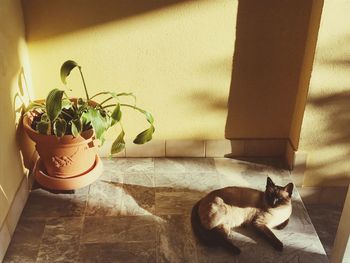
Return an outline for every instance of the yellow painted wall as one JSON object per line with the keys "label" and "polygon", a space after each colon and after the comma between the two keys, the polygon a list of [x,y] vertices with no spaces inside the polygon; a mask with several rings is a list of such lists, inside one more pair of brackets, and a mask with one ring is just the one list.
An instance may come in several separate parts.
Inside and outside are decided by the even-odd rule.
{"label": "yellow painted wall", "polygon": [[300,150],[308,153],[308,160],[304,183],[307,186],[322,185],[337,186],[348,185],[350,181],[350,86],[350,2],[346,0],[325,0],[322,14],[315,58],[310,85],[309,94],[302,128],[300,144]]}
{"label": "yellow painted wall", "polygon": [[[235,37],[235,26],[238,1],[225,0],[215,1],[184,1],[178,0],[152,1],[64,0],[57,1],[27,0],[23,2],[27,37],[33,75],[33,87],[38,98],[45,97],[49,89],[62,87],[59,77],[59,68],[64,60],[73,59],[82,65],[90,94],[107,89],[114,91],[127,91],[136,93],[140,105],[153,113],[156,120],[156,129],[155,139],[223,139],[227,110],[227,99],[230,86],[232,62]],[[125,122],[127,137],[132,139],[145,125],[136,114],[130,114],[130,121]],[[83,96],[83,91],[78,73],[74,72],[69,80],[70,87],[75,90],[72,94]]]}
{"label": "yellow painted wall", "polygon": [[[14,0],[1,0],[0,3],[0,110],[1,114],[0,121],[0,136],[1,140],[0,155],[0,228],[2,224],[21,181],[24,175],[21,157],[16,141],[16,118],[15,109],[20,103],[15,98],[15,94],[19,92],[18,83],[19,75],[23,66],[24,74],[29,76],[29,68],[27,52],[24,36],[24,27],[20,1]],[[30,80],[27,76],[28,85],[30,85]],[[23,94],[25,94],[27,89],[24,89]]]}

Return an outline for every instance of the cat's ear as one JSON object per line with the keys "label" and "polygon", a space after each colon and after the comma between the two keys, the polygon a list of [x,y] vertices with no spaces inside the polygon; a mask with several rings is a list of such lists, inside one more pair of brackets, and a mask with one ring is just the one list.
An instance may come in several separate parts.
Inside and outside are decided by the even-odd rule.
{"label": "cat's ear", "polygon": [[266,188],[272,187],[276,186],[275,185],[270,177],[267,177],[267,181]]}
{"label": "cat's ear", "polygon": [[293,187],[294,187],[293,183],[291,183],[287,184],[284,188],[284,190],[288,192],[289,193],[289,197],[291,197],[293,191]]}

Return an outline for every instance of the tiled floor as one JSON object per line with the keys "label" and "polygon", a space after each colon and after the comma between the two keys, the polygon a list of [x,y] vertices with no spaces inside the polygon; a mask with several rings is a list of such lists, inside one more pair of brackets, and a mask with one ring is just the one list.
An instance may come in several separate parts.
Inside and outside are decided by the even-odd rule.
{"label": "tiled floor", "polygon": [[236,257],[220,248],[207,248],[198,243],[192,233],[190,223],[190,212],[194,203],[210,190],[230,185],[248,186],[264,190],[267,174],[278,184],[284,185],[290,181],[288,172],[271,168],[267,166],[250,164],[229,159],[195,158],[136,158],[104,160],[105,172],[99,181],[73,194],[52,194],[38,188],[31,193],[5,258],[4,262],[141,262],[301,262],[329,262],[308,215],[297,191],[293,192],[293,213],[289,224],[284,230],[274,231],[284,244],[284,252],[276,252],[263,240],[252,231],[239,229],[232,237],[243,252]]}
{"label": "tiled floor", "polygon": [[342,210],[342,206],[329,205],[319,204],[310,204],[306,206],[307,210],[315,227],[317,233],[328,256],[330,259],[332,249],[340,219]]}

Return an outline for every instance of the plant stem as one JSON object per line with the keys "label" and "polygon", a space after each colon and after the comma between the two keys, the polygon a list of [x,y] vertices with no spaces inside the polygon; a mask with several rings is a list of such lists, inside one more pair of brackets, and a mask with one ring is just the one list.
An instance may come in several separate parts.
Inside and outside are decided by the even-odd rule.
{"label": "plant stem", "polygon": [[[140,108],[137,107],[129,104],[121,103],[120,102],[120,106],[125,106],[131,108],[132,108],[141,112],[144,113],[145,111]],[[115,106],[118,104],[111,104],[107,105],[101,108],[104,108],[102,109]]]}
{"label": "plant stem", "polygon": [[100,103],[100,105],[102,105],[108,101],[114,98],[112,97],[110,97]]}
{"label": "plant stem", "polygon": [[109,92],[100,92],[96,94],[91,97],[92,100],[93,98],[98,96],[101,95],[109,94]]}
{"label": "plant stem", "polygon": [[74,118],[69,114],[67,112],[61,111],[61,112],[72,119]]}
{"label": "plant stem", "polygon": [[78,66],[79,71],[82,79],[86,95],[87,101],[91,100],[89,98],[89,97],[85,81],[83,75],[82,71],[80,66]]}

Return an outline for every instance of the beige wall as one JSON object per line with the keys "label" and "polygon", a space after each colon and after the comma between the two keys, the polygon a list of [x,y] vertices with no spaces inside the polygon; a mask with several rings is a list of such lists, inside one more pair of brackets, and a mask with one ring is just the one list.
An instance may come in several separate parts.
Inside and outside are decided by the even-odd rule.
{"label": "beige wall", "polygon": [[310,85],[309,94],[302,129],[300,143],[300,150],[308,153],[307,168],[305,176],[304,185],[309,186],[324,185],[335,186],[348,185],[350,181],[350,86],[350,37],[349,33],[350,23],[350,2],[346,0],[325,0],[322,15],[315,58]]}
{"label": "beige wall", "polygon": [[[134,92],[137,96],[140,105],[152,112],[156,121],[156,130],[155,139],[224,139],[224,132],[227,110],[227,99],[230,86],[233,48],[234,48],[237,1],[226,0],[216,1],[182,1],[178,0],[156,1],[127,1],[63,0],[59,1],[23,0],[27,36],[33,75],[33,87],[38,97],[45,97],[48,91],[53,88],[62,87],[59,77],[59,69],[62,62],[68,59],[74,59],[82,65],[90,93],[95,93],[105,89]],[[125,122],[127,137],[132,138],[145,126],[144,121],[133,114],[129,114],[130,120]],[[84,95],[78,74],[74,73],[68,81],[74,89],[73,95]]]}
{"label": "beige wall", "polygon": [[[0,120],[0,138],[2,138],[0,150],[0,228],[2,224],[21,181],[24,175],[21,157],[16,141],[16,119],[15,108],[20,105],[19,101],[15,99],[15,94],[21,90],[18,87],[20,83],[24,82],[23,78],[19,80],[21,69],[23,66],[25,75],[29,75],[29,67],[26,46],[24,38],[24,28],[20,1],[14,0],[1,0],[0,3],[0,92],[0,111],[2,114]],[[23,94],[27,93],[27,89],[24,86]],[[30,85],[30,80],[27,76],[28,85]]]}

